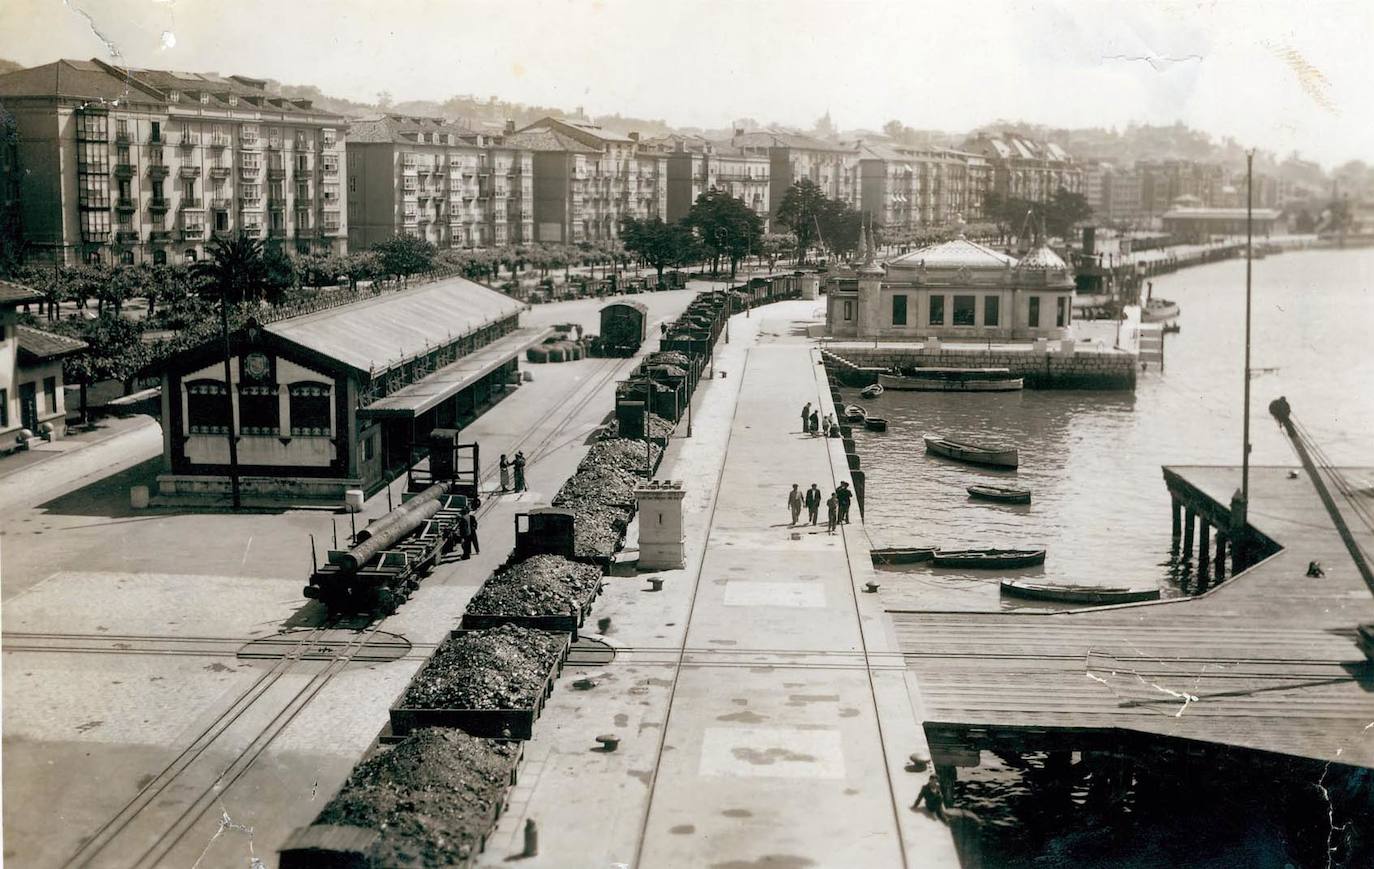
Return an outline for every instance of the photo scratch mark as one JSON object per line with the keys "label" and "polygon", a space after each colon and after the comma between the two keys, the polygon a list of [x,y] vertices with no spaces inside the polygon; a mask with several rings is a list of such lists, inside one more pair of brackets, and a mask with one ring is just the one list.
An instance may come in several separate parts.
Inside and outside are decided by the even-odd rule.
{"label": "photo scratch mark", "polygon": [[1105,61],[1144,62],[1157,72],[1162,71],[1174,65],[1193,62],[1202,62],[1202,55],[1192,54],[1177,56],[1147,55],[1107,55],[1101,58]]}
{"label": "photo scratch mark", "polygon": [[1277,57],[1290,67],[1305,93],[1321,108],[1334,115],[1341,115],[1340,111],[1330,96],[1331,83],[1324,73],[1314,66],[1295,48],[1265,41],[1264,45]]}

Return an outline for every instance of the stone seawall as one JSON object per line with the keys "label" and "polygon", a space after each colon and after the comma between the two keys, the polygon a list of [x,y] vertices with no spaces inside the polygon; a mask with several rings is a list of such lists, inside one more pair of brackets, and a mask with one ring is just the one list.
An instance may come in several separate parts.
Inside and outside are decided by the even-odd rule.
{"label": "stone seawall", "polygon": [[850,345],[823,351],[834,377],[851,386],[863,386],[876,382],[878,372],[897,367],[1002,367],[1023,378],[1028,389],[1135,390],[1137,369],[1136,355],[1127,353],[1077,352],[1072,353],[1036,351],[1029,347],[1024,350],[995,349],[991,351],[953,348],[925,349],[921,344],[906,349],[889,346],[865,347]]}

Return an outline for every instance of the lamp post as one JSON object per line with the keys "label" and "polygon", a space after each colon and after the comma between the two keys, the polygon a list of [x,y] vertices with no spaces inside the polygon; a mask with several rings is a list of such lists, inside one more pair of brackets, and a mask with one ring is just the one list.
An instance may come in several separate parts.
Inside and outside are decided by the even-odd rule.
{"label": "lamp post", "polygon": [[225,398],[227,414],[228,448],[229,455],[232,507],[236,511],[241,508],[240,485],[238,467],[237,438],[235,430],[230,338],[228,323],[228,287],[221,287],[221,326],[224,356],[223,361],[225,388]]}

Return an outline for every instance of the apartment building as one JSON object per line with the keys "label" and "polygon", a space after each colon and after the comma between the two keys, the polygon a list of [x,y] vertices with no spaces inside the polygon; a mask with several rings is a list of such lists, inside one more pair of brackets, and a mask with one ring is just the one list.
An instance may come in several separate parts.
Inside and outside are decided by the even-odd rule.
{"label": "apartment building", "polygon": [[988,162],[978,155],[941,148],[924,148],[862,141],[855,142],[858,166],[860,208],[877,223],[887,228],[910,229],[951,225],[961,220],[972,221],[981,219],[991,170]]}
{"label": "apartment building", "polygon": [[770,161],[769,177],[771,218],[775,218],[786,191],[797,181],[807,179],[816,184],[827,197],[844,202],[856,208],[861,207],[858,152],[851,146],[828,142],[808,135],[772,130],[748,131],[737,128],[729,144],[745,153],[767,156]]}
{"label": "apartment building", "polygon": [[533,156],[530,151],[509,145],[503,136],[479,133],[441,118],[390,115],[352,123],[347,134],[347,175],[350,246],[360,250],[402,234],[424,239],[443,249],[496,246],[534,240],[533,184]]}
{"label": "apartment building", "polygon": [[1140,175],[1132,169],[1119,167],[1107,162],[1094,162],[1083,167],[1083,195],[1092,209],[1094,222],[1110,225],[1134,225],[1142,220]]}
{"label": "apartment building", "polygon": [[667,216],[667,176],[666,157],[641,145],[637,132],[624,137],[587,121],[546,117],[504,137],[509,146],[532,152],[533,182],[534,241],[553,243],[570,243],[617,239],[622,218],[628,216],[643,219]]}
{"label": "apartment building", "polygon": [[1141,208],[1148,219],[1160,217],[1174,206],[1175,201],[1183,197],[1195,197],[1206,207],[1217,207],[1234,204],[1226,200],[1235,196],[1227,193],[1226,188],[1232,186],[1228,171],[1222,165],[1186,160],[1164,160],[1160,161],[1137,161],[1135,170],[1140,179]]}
{"label": "apartment building", "polygon": [[961,150],[984,157],[991,166],[991,190],[1003,197],[1046,202],[1061,188],[1074,193],[1082,193],[1083,170],[1064,149],[1054,143],[1037,141],[1012,133],[997,135],[981,133],[966,142]]}
{"label": "apartment building", "polygon": [[673,222],[685,217],[699,196],[707,191],[721,191],[741,200],[753,210],[767,228],[770,208],[770,162],[767,156],[749,152],[697,136],[672,135],[644,141],[643,148],[662,155],[666,161],[666,221]]}
{"label": "apartment building", "polygon": [[297,252],[346,252],[345,201],[342,186],[343,118],[313,108],[311,101],[274,96],[259,79],[119,67],[97,60],[62,60],[0,76],[0,106],[13,119],[16,135],[13,161],[0,162],[0,171],[16,174],[24,238],[35,258],[65,263],[95,261],[120,263],[190,261],[202,258],[207,240],[241,233],[286,245]]}

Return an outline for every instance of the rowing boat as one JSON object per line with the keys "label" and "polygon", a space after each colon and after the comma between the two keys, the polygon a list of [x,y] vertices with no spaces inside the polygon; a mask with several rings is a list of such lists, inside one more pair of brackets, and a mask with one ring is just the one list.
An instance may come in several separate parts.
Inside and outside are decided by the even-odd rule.
{"label": "rowing boat", "polygon": [[942,567],[957,567],[981,569],[1014,568],[1042,564],[1047,556],[1044,549],[1029,550],[1023,549],[971,549],[969,550],[936,550],[933,557],[934,563]]}
{"label": "rowing boat", "polygon": [[1004,445],[983,445],[957,441],[936,435],[924,435],[924,441],[927,452],[970,463],[1010,468],[1017,468],[1019,461],[1017,448]]}
{"label": "rowing boat", "polygon": [[972,498],[984,500],[1015,504],[1029,504],[1031,500],[1031,490],[1019,487],[983,484],[976,484],[966,488]]}
{"label": "rowing boat", "polygon": [[1030,599],[1089,604],[1118,604],[1159,599],[1161,591],[1157,588],[1141,588],[1071,585],[1057,585],[1005,579],[1000,583],[1002,594]]}
{"label": "rowing boat", "polygon": [[892,548],[874,549],[870,551],[871,562],[876,565],[885,565],[908,564],[930,561],[933,556],[934,550],[930,548],[908,547],[910,548]]}
{"label": "rowing boat", "polygon": [[866,411],[861,407],[851,403],[844,408],[844,417],[846,421],[857,422],[862,422],[867,416]]}
{"label": "rowing boat", "polygon": [[867,398],[875,398],[882,394],[884,390],[884,388],[881,384],[875,383],[860,390],[860,394]]}
{"label": "rowing boat", "polygon": [[887,420],[884,418],[869,416],[864,419],[864,424],[867,429],[871,431],[886,431],[887,427]]}

